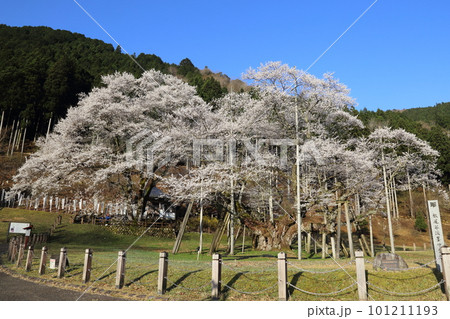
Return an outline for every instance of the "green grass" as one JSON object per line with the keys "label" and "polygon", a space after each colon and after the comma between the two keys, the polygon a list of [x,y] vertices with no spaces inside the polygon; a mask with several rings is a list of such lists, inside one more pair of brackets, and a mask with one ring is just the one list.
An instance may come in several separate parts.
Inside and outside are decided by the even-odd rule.
{"label": "green grass", "polygon": [[[174,238],[158,238],[145,235],[127,252],[125,285],[121,291],[138,295],[138,299],[151,299],[157,296],[158,257],[161,251],[169,251],[169,263],[167,293],[162,297],[172,300],[210,300],[211,288],[211,256],[207,254],[213,234],[204,234],[204,250],[197,261],[198,233],[188,233],[184,235],[179,254],[171,254]],[[32,270],[28,272],[8,262],[3,263],[18,273],[33,277],[47,279],[70,285],[76,284],[80,291],[90,286],[115,293],[116,260],[118,251],[126,249],[136,240],[136,236],[115,234],[108,226],[72,224],[70,216],[64,215],[63,221],[46,245],[49,249],[49,255],[57,255],[61,247],[66,247],[70,265],[64,278],[56,279],[56,270],[47,269],[46,275],[39,276],[37,270],[39,262],[41,245],[36,246]],[[220,252],[223,256],[221,300],[278,300],[277,275],[277,251],[266,252],[251,250],[250,237],[245,243],[245,253],[241,252],[242,238],[237,241],[236,254],[232,256],[225,254],[226,237],[220,245]],[[338,293],[327,296],[313,295],[319,293],[324,294],[341,290],[351,285],[356,277],[354,264],[348,259],[338,260],[339,265],[331,259],[321,259],[321,253],[298,261],[296,251],[287,251],[288,265],[289,300],[358,300],[356,286]],[[375,271],[370,264],[366,264],[369,282],[383,289],[398,293],[419,291],[436,285],[442,278],[434,269],[434,264],[420,269],[401,272]],[[35,225],[34,230],[47,230],[56,218],[56,214],[5,208],[0,211],[0,221],[27,221]],[[426,293],[409,296],[389,295],[369,286],[369,300],[445,300],[445,296],[439,287]],[[410,267],[416,267],[434,259],[432,251],[399,251],[397,253],[404,258]],[[84,253],[86,247],[94,250],[91,283],[85,285],[81,283]],[[8,223],[0,223],[0,238],[5,242]],[[329,273],[311,273],[303,270],[315,271],[340,270]],[[312,293],[302,292],[296,288]],[[4,254],[1,259],[6,260]]]}

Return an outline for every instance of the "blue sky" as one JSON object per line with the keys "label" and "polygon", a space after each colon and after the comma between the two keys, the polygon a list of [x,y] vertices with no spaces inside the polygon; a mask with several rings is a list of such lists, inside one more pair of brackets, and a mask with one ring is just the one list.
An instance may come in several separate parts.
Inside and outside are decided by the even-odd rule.
{"label": "blue sky", "polygon": [[[307,68],[376,0],[351,0],[245,1],[210,1],[100,0],[77,0],[128,53],[149,53],[159,55],[165,62],[178,63],[187,56],[199,69],[205,66],[216,72],[222,72],[233,78],[238,78],[250,67],[255,67],[267,61],[279,61],[303,69]],[[320,77],[325,72],[331,72],[351,89],[351,96],[356,99],[359,109],[398,109],[430,106],[440,102],[450,102],[450,0],[379,0],[308,72]],[[0,3],[0,23],[13,26],[44,26],[81,33],[91,38],[97,38],[109,43],[114,43],[103,30],[93,22],[73,0],[13,0]]]}

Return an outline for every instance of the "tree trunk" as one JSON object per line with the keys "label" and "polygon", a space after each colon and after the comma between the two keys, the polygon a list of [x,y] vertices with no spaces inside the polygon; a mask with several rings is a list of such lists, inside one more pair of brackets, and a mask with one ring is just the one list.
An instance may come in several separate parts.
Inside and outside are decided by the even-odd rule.
{"label": "tree trunk", "polygon": [[398,201],[396,190],[395,180],[395,176],[392,180],[393,188],[394,201],[395,205],[396,213],[397,218],[400,218],[399,214]]}
{"label": "tree trunk", "polygon": [[251,219],[246,219],[243,221],[245,226],[253,232],[253,248],[259,250],[267,251],[275,249],[281,250],[286,249],[290,249],[293,241],[297,236],[297,230],[296,223],[292,222],[287,216],[278,219],[274,225],[269,222],[263,222]]}
{"label": "tree trunk", "polygon": [[387,179],[386,173],[386,169],[384,163],[384,154],[382,150],[382,158],[383,164],[382,168],[383,172],[383,177],[385,190],[386,202],[386,206],[388,222],[389,232],[391,251],[391,253],[395,253],[394,236],[393,231],[393,227],[391,217],[390,206],[389,195]]}
{"label": "tree trunk", "polygon": [[410,214],[411,218],[415,218],[414,209],[413,205],[414,206],[412,194],[410,179],[410,177],[408,169],[406,171],[407,175],[408,187],[409,196],[410,208]]}
{"label": "tree trunk", "polygon": [[234,228],[235,208],[235,204],[234,187],[234,183],[233,178],[231,178],[230,183],[231,188],[230,189],[230,217],[228,237],[228,250],[231,255],[234,255],[235,241],[234,232]]}
{"label": "tree trunk", "polygon": [[348,205],[348,201],[345,201],[344,204],[344,210],[346,221],[347,230],[349,246],[350,253],[350,257],[353,259],[355,256],[354,257],[354,252],[352,236],[352,232],[350,219]]}
{"label": "tree trunk", "polygon": [[373,258],[375,254],[374,253],[374,248],[373,233],[372,220],[372,216],[369,217],[370,240],[370,247],[371,255]]}

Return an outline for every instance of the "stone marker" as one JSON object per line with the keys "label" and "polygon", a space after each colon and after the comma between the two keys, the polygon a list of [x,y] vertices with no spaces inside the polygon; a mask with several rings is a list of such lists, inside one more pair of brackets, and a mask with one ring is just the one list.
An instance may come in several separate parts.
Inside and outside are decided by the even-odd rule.
{"label": "stone marker", "polygon": [[389,270],[394,271],[403,269],[407,269],[408,267],[407,263],[404,261],[402,257],[396,254],[390,253],[381,253],[376,256],[373,263],[373,268],[375,269],[380,268],[384,270]]}

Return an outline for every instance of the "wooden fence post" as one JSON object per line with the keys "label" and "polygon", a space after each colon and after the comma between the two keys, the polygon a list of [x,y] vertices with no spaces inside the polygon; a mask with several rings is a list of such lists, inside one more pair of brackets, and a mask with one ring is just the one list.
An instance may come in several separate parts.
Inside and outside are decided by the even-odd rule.
{"label": "wooden fence post", "polygon": [[41,275],[45,274],[46,266],[47,252],[47,248],[48,247],[44,246],[41,251],[41,256],[39,268],[39,275]]}
{"label": "wooden fence post", "polygon": [[86,283],[89,282],[91,273],[92,263],[93,252],[92,249],[86,249],[85,251],[85,255],[83,272],[82,279],[82,283]]}
{"label": "wooden fence post", "polygon": [[413,243],[413,250],[416,251],[416,245],[417,244]]}
{"label": "wooden fence post", "polygon": [[25,246],[24,244],[20,244],[17,258],[16,266],[19,267],[20,267],[24,254]]}
{"label": "wooden fence post", "polygon": [[287,299],[287,270],[286,255],[283,251],[278,254],[278,263],[277,261],[278,269],[278,286],[279,300],[282,301],[286,301]]}
{"label": "wooden fence post", "polygon": [[213,254],[212,259],[212,299],[216,300],[219,299],[220,295],[221,287],[221,266],[222,261],[221,256],[220,254]]}
{"label": "wooden fence post", "polygon": [[360,302],[361,301],[367,301],[367,284],[365,268],[364,254],[363,251],[355,251],[356,272],[357,278],[358,294]]}
{"label": "wooden fence post", "polygon": [[11,254],[10,259],[10,260],[13,264],[15,262],[18,249],[18,242],[17,238],[14,238],[14,240]]}
{"label": "wooden fence post", "polygon": [[168,253],[166,252],[161,252],[159,256],[159,263],[158,282],[158,286],[157,290],[158,294],[165,294],[166,289],[167,285],[167,281],[168,263]]}
{"label": "wooden fence post", "polygon": [[67,250],[64,246],[62,249],[61,247],[60,253],[58,269],[57,278],[61,278],[64,277],[66,263],[67,251]]}
{"label": "wooden fence post", "polygon": [[124,284],[125,274],[125,266],[126,256],[126,252],[122,250],[118,252],[117,268],[116,277],[116,281],[115,286],[117,289],[121,289],[122,288]]}
{"label": "wooden fence post", "polygon": [[441,248],[442,260],[442,268],[443,278],[445,281],[444,285],[445,289],[446,296],[448,301],[450,301],[450,247],[445,246]]}
{"label": "wooden fence post", "polygon": [[26,271],[30,271],[32,266],[32,261],[34,254],[34,250],[33,246],[29,246],[28,249],[27,257],[26,262],[25,269]]}
{"label": "wooden fence post", "polygon": [[8,251],[8,260],[12,261],[12,256],[15,243],[15,237],[11,237],[13,238],[10,238],[9,242]]}

